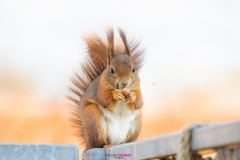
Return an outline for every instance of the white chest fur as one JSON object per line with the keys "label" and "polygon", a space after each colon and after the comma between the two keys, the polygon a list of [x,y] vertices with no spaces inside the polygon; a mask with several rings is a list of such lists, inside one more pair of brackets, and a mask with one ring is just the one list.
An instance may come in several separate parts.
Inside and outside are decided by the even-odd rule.
{"label": "white chest fur", "polygon": [[123,143],[126,139],[127,135],[129,132],[132,133],[135,131],[136,127],[136,117],[138,116],[139,112],[139,110],[130,110],[124,101],[118,101],[111,111],[108,110],[103,108],[101,109],[103,113],[106,118],[102,120],[102,124],[104,131],[105,134],[107,134],[108,140],[109,142],[108,143],[116,145],[119,144]]}

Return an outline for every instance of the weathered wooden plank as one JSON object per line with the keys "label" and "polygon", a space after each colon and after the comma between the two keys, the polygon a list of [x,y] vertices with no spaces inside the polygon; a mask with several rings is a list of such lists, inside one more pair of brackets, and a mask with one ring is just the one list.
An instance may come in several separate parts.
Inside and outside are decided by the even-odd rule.
{"label": "weathered wooden plank", "polygon": [[78,160],[79,158],[79,151],[78,146],[70,145],[58,145],[38,144],[0,144],[0,159],[3,160]]}
{"label": "weathered wooden plank", "polygon": [[87,151],[83,152],[82,156],[82,160],[105,160],[105,149],[101,148],[94,148],[96,149],[91,149]]}
{"label": "weathered wooden plank", "polygon": [[239,143],[240,141],[240,121],[236,121],[234,122],[212,125],[200,128],[195,129],[192,134],[192,149],[194,150],[198,150],[202,149],[219,147],[224,146],[231,144]]}
{"label": "weathered wooden plank", "polygon": [[[146,140],[134,142],[116,146],[106,149],[106,154],[130,154],[133,155],[127,159],[145,159],[150,158],[161,157],[175,154],[177,150],[177,146],[180,136],[180,134],[171,134],[169,135],[163,136]],[[108,160],[113,159],[115,158],[105,156]]]}

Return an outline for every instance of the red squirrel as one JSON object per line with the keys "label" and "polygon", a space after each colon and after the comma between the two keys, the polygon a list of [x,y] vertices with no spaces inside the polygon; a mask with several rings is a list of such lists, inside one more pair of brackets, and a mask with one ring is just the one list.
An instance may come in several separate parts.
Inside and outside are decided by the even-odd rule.
{"label": "red squirrel", "polygon": [[75,76],[72,80],[74,86],[70,88],[75,97],[69,97],[73,103],[71,107],[74,116],[73,118],[74,124],[78,129],[78,135],[85,145],[85,150],[93,148],[107,148],[116,145],[134,141],[140,133],[142,122],[141,110],[143,103],[140,87],[140,80],[138,74],[142,66],[143,58],[143,50],[139,49],[139,43],[132,41],[129,43],[125,34],[121,29],[118,30],[121,40],[116,45],[114,41],[114,31],[111,27],[106,33],[106,40],[95,34],[89,34],[84,37],[87,45],[88,57],[84,64],[81,66],[82,74],[75,74]]}

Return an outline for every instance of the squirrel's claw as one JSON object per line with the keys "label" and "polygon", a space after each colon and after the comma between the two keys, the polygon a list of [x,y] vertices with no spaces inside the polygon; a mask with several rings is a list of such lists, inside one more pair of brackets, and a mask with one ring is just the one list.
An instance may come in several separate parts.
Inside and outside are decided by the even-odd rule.
{"label": "squirrel's claw", "polygon": [[131,104],[135,102],[136,98],[135,92],[130,92],[130,95],[127,99],[126,97],[126,102],[124,103],[128,104]]}
{"label": "squirrel's claw", "polygon": [[116,100],[124,100],[125,98],[122,94],[120,90],[116,89],[113,91],[112,92],[113,98]]}

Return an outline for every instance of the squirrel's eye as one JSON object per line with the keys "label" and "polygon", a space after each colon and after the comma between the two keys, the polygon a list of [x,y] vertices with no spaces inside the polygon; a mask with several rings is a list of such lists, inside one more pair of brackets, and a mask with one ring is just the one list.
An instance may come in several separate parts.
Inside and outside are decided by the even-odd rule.
{"label": "squirrel's eye", "polygon": [[110,71],[110,73],[113,74],[116,72],[114,70],[111,66]]}
{"label": "squirrel's eye", "polygon": [[132,71],[133,74],[135,72],[135,68],[133,68]]}

